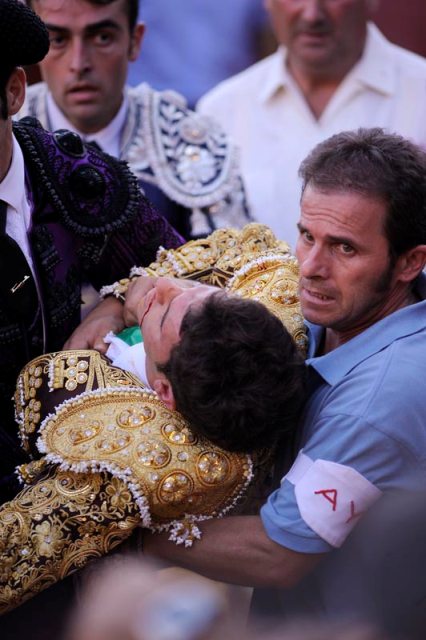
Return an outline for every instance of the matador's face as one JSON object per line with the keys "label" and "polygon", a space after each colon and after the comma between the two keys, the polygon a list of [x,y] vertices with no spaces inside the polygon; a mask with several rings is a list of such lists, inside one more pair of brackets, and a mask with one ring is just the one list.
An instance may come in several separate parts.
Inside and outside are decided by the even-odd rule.
{"label": "matador's face", "polygon": [[180,330],[183,318],[190,308],[199,305],[211,295],[216,292],[217,288],[205,285],[196,284],[171,278],[157,278],[153,288],[148,291],[140,308],[138,320],[140,324],[144,339],[144,344],[146,355],[146,370],[149,384],[153,387],[153,380],[157,371],[156,367],[157,363],[165,364],[169,359],[172,348],[180,341]]}

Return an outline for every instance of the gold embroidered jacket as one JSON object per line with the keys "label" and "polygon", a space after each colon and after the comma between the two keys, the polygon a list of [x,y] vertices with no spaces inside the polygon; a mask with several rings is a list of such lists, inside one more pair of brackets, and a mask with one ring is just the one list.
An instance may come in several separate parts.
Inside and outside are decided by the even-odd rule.
{"label": "gold embroidered jacket", "polygon": [[[104,555],[129,536],[138,525],[155,530],[168,530],[172,540],[188,545],[201,534],[196,523],[210,517],[220,517],[233,507],[252,479],[253,460],[248,455],[227,452],[194,435],[178,413],[169,411],[152,391],[145,390],[136,376],[111,366],[105,358],[95,351],[67,351],[41,356],[27,365],[19,376],[15,397],[16,413],[23,446],[35,461],[18,469],[26,486],[16,499],[0,508],[0,612],[9,610],[53,583],[85,565],[89,560]],[[196,278],[265,303],[285,324],[300,346],[304,347],[305,336],[297,296],[298,268],[285,243],[277,241],[268,228],[253,223],[241,231],[219,230],[206,239],[191,242],[174,251],[160,251],[156,261],[146,271],[153,274]],[[121,295],[127,287],[128,280],[113,284],[106,292]]]}

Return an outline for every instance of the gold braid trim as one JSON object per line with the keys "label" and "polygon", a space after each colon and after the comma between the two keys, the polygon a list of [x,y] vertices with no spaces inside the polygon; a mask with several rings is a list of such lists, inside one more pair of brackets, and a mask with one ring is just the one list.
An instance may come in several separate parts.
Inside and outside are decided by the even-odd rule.
{"label": "gold braid trim", "polygon": [[[7,611],[95,558],[105,554],[127,537],[140,521],[154,529],[170,529],[172,539],[188,545],[199,534],[194,522],[223,514],[234,505],[252,479],[251,457],[225,452],[193,436],[180,416],[167,410],[152,393],[145,392],[137,378],[112,366],[95,351],[75,351],[45,355],[28,364],[20,374],[15,398],[17,418],[24,448],[37,458],[36,440],[42,424],[41,446],[52,466],[44,477],[36,479],[46,463],[46,459],[19,468],[23,480],[35,483],[0,509],[0,609]],[[147,275],[191,278],[228,289],[235,294],[261,301],[281,319],[301,349],[306,343],[297,295],[298,268],[285,243],[278,241],[265,225],[250,224],[241,231],[220,229],[204,240],[192,241],[173,251],[160,250],[155,263],[142,272]],[[124,295],[129,279],[115,284],[107,294]],[[133,275],[141,275],[141,269],[135,269]]]}
{"label": "gold braid trim", "polygon": [[91,560],[105,555],[128,537],[140,522],[140,515],[129,490],[121,480],[104,473],[76,473],[69,471],[61,471],[56,467],[50,469],[46,475],[33,486],[27,487],[12,501],[0,506],[0,613],[5,613],[71,573],[82,568]]}
{"label": "gold braid trim", "polygon": [[[73,350],[43,355],[28,363],[22,370],[18,379],[14,398],[16,419],[19,429],[22,447],[26,452],[35,457],[39,456],[36,445],[40,423],[44,417],[53,412],[60,403],[79,394],[101,388],[117,387],[123,389],[142,386],[140,380],[132,374],[119,368],[108,366],[108,361],[99,352],[92,350]],[[25,474],[29,472],[24,466],[19,469],[25,482]]]}
{"label": "gold braid trim", "polygon": [[48,462],[65,466],[77,472],[84,472],[104,470],[124,481],[128,487],[140,512],[143,526],[155,530],[176,530],[181,528],[181,522],[197,522],[226,513],[245,489],[252,477],[250,455],[224,451],[206,440],[193,435],[179,413],[169,411],[153,392],[147,393],[140,389],[122,390],[111,388],[82,394],[59,405],[53,415],[47,417],[41,425],[38,447],[46,456]]}
{"label": "gold braid trim", "polygon": [[287,243],[277,240],[272,231],[265,225],[251,222],[240,231],[233,229],[219,229],[206,238],[189,242],[174,250],[160,249],[155,262],[145,268],[132,268],[131,277],[104,288],[104,295],[114,295],[123,300],[131,280],[141,275],[177,277],[196,280],[211,285],[226,289],[245,298],[250,298],[260,301],[283,322],[302,352],[306,349],[307,340],[298,297],[299,268],[296,259],[291,253]]}
{"label": "gold braid trim", "polygon": [[28,463],[25,463],[16,467],[16,472],[20,481],[22,485],[28,485],[38,480],[41,474],[48,468],[48,464],[44,457],[40,459],[32,461]]}
{"label": "gold braid trim", "polygon": [[[33,458],[46,453],[43,461],[82,473],[106,471],[127,484],[139,509],[144,526],[154,529],[169,529],[175,540],[188,545],[198,531],[194,522],[221,515],[233,507],[252,479],[251,456],[226,451],[199,437],[194,436],[181,416],[167,408],[153,391],[145,389],[137,378],[111,365],[105,357],[92,349],[48,354],[38,357],[25,366],[18,379],[15,397],[16,415],[22,441]],[[27,467],[24,475],[29,475]]]}
{"label": "gold braid trim", "polygon": [[174,250],[159,249],[155,261],[145,268],[135,267],[131,270],[130,277],[102,288],[101,296],[113,295],[122,300],[132,279],[141,275],[174,277],[194,279],[205,283],[223,287],[236,269],[243,267],[246,263],[265,251],[288,253],[290,249],[287,243],[277,240],[272,231],[265,225],[257,223],[250,223],[240,230],[226,228],[217,230],[206,238],[188,242]]}
{"label": "gold braid trim", "polygon": [[[169,411],[153,392],[143,389],[140,382],[110,364],[98,352],[81,350],[42,355],[28,364],[21,372],[16,391],[17,416],[22,439],[33,456],[37,455],[36,440],[45,457],[21,469],[21,475],[33,483],[0,510],[0,611],[7,611],[96,558],[106,554],[127,537],[138,524],[156,530],[169,530],[171,540],[187,545],[200,535],[196,522],[222,515],[234,506],[252,479],[251,456],[227,452],[192,434],[179,414]],[[36,477],[45,465],[47,469],[41,477]]]}
{"label": "gold braid trim", "polygon": [[305,354],[307,345],[307,337],[298,296],[299,268],[295,257],[288,253],[283,254],[278,252],[266,251],[250,261],[245,263],[243,267],[237,270],[227,283],[226,288],[229,292],[236,294],[246,299],[253,299],[265,305],[269,311],[278,317],[293,338],[300,351]]}

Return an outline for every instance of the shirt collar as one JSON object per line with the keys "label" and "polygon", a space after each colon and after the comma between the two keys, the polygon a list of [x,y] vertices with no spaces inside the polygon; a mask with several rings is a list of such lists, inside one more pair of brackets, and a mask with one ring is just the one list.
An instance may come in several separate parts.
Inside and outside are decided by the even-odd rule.
{"label": "shirt collar", "polygon": [[276,52],[270,56],[270,62],[259,92],[259,98],[261,102],[266,102],[270,99],[280,90],[286,87],[290,80],[290,75],[287,69],[286,61],[287,57],[287,49],[281,45]]}
{"label": "shirt collar", "polygon": [[102,149],[102,150],[115,156],[119,156],[120,138],[121,132],[126,121],[128,106],[128,101],[127,94],[124,93],[122,104],[117,114],[108,125],[96,133],[90,134],[84,134],[73,126],[71,122],[64,115],[55,102],[50,92],[48,92],[46,101],[48,118],[50,124],[50,128],[54,131],[58,129],[67,129],[78,134],[85,140],[89,142],[96,141]]}
{"label": "shirt collar", "polygon": [[14,135],[13,137],[12,158],[11,164],[7,173],[3,180],[0,183],[0,199],[4,200],[7,204],[17,211],[21,211],[23,197],[25,196],[25,171],[23,153]]}
{"label": "shirt collar", "polygon": [[[396,88],[394,71],[389,62],[392,51],[393,45],[387,41],[378,29],[373,23],[368,23],[366,41],[362,57],[354,66],[347,76],[351,76],[355,81],[381,93],[392,94]],[[258,96],[261,102],[266,102],[274,96],[278,91],[295,82],[288,70],[286,62],[288,53],[286,47],[280,46],[276,52],[270,57],[270,64]]]}
{"label": "shirt collar", "polygon": [[407,306],[387,316],[344,344],[324,356],[312,357],[319,345],[324,333],[324,328],[307,323],[309,331],[309,351],[306,363],[315,369],[328,384],[335,385],[352,369],[360,363],[402,337],[413,334],[425,329],[426,307],[426,274],[419,275],[417,290],[424,299],[420,302]]}
{"label": "shirt collar", "polygon": [[386,95],[390,95],[394,93],[396,89],[395,71],[391,63],[393,46],[381,33],[373,23],[368,23],[366,41],[362,57],[349,73],[355,81],[373,90]]}

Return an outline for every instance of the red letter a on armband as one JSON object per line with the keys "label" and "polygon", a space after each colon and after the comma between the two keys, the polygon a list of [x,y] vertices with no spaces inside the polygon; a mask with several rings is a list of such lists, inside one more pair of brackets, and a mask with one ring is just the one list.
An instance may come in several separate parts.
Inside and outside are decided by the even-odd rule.
{"label": "red letter a on armband", "polygon": [[333,489],[325,489],[323,490],[319,490],[314,492],[317,496],[318,494],[323,495],[323,496],[327,501],[331,503],[332,507],[332,510],[335,511],[337,507],[337,490]]}

